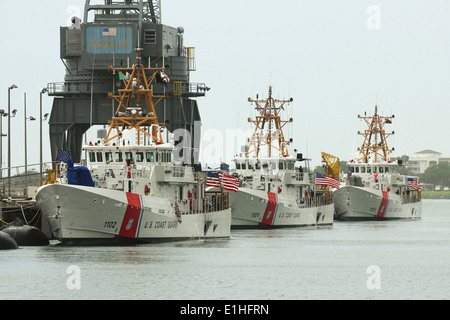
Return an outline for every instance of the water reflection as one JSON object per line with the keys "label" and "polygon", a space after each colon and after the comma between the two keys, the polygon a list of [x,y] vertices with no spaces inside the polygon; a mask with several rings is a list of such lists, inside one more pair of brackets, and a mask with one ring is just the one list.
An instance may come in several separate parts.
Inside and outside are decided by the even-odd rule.
{"label": "water reflection", "polygon": [[[4,277],[0,289],[0,298],[21,299],[280,299],[449,299],[448,283],[444,280],[450,276],[448,266],[450,262],[450,217],[447,207],[425,201],[423,219],[416,221],[337,222],[332,227],[261,230],[233,230],[230,239],[212,240],[195,240],[123,247],[63,247],[59,246],[31,247],[0,253],[0,268],[4,274],[18,276]],[[382,272],[382,291],[368,291],[366,285],[367,276],[366,270],[369,265],[379,265]],[[72,265],[80,266],[82,281],[80,291],[67,290],[67,268]]]}

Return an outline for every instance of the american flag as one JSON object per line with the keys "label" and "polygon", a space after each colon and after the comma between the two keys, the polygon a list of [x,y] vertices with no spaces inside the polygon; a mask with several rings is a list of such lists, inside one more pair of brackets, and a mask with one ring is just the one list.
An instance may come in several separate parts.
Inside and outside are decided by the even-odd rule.
{"label": "american flag", "polygon": [[220,173],[211,172],[207,172],[207,179],[206,186],[211,187],[223,187],[223,189],[231,191],[237,192],[239,187],[239,179]]}
{"label": "american flag", "polygon": [[59,161],[67,163],[71,158],[71,154],[70,151],[64,150],[58,148],[57,152],[57,156],[56,160]]}
{"label": "american flag", "polygon": [[332,178],[320,173],[316,172],[316,185],[321,185],[330,186],[335,188],[338,189],[340,188],[340,183],[338,179]]}
{"label": "american flag", "polygon": [[227,190],[237,192],[239,187],[239,179],[235,178],[231,176],[220,173],[219,176],[222,182],[223,188]]}
{"label": "american flag", "polygon": [[410,178],[408,178],[408,187],[409,187],[415,190],[423,191],[423,186],[415,180]]}
{"label": "american flag", "polygon": [[221,187],[220,183],[219,174],[214,172],[207,172],[207,180],[206,185],[209,187]]}
{"label": "american flag", "polygon": [[117,36],[117,28],[105,28],[107,27],[103,28],[102,33],[103,36]]}

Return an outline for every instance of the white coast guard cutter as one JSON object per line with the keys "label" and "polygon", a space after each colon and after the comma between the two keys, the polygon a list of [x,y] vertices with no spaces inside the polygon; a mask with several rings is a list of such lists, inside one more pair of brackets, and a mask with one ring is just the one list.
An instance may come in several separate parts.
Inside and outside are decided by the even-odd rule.
{"label": "white coast guard cutter", "polygon": [[367,125],[367,130],[358,133],[364,137],[363,145],[358,149],[359,153],[348,165],[348,173],[345,179],[347,183],[334,193],[334,199],[337,218],[343,220],[368,220],[411,219],[421,218],[422,209],[421,194],[422,188],[417,177],[403,175],[398,172],[401,164],[397,161],[392,161],[390,154],[392,150],[387,146],[387,139],[392,133],[385,132],[385,125],[391,123],[394,116],[383,117],[378,114],[377,106],[375,106],[375,112],[373,116],[358,116],[358,118],[363,119]]}
{"label": "white coast guard cutter", "polygon": [[272,97],[272,87],[269,87],[269,98],[262,100],[253,100],[249,97],[249,101],[256,104],[257,115],[255,120],[249,119],[255,126],[254,134],[249,140],[248,150],[243,154],[232,159],[236,167],[231,173],[241,181],[238,192],[230,192],[230,203],[232,210],[232,228],[267,228],[312,226],[333,224],[334,207],[331,192],[318,192],[315,183],[315,176],[307,171],[302,167],[296,167],[296,161],[306,161],[301,154],[290,156],[287,147],[293,140],[286,141],[283,132],[283,127],[294,120],[282,121],[280,115],[285,105],[294,100],[277,100]]}
{"label": "white coast guard cutter", "polygon": [[[48,222],[52,235],[64,245],[87,245],[122,244],[204,238],[226,238],[230,237],[231,211],[227,193],[206,192],[206,174],[177,162],[173,159],[174,141],[163,142],[162,135],[163,126],[158,125],[154,106],[166,96],[154,96],[151,85],[158,73],[165,69],[144,68],[140,61],[140,53],[138,49],[138,63],[131,68],[115,69],[126,88],[119,91],[119,96],[111,96],[119,102],[119,106],[113,119],[106,139],[84,147],[87,156],[87,167],[74,167],[69,161],[60,163],[60,176],[57,183],[41,187],[38,191],[36,197],[41,209],[44,223]],[[138,146],[132,146],[125,136],[130,131],[137,132]],[[145,145],[138,144],[143,135],[150,141]],[[147,104],[146,110],[135,106]],[[144,127],[151,128],[147,132]],[[131,75],[125,76],[126,71]]]}

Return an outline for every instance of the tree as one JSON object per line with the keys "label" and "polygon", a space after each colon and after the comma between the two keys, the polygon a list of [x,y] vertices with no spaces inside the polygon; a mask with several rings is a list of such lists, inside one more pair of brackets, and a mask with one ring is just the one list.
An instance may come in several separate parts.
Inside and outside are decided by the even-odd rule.
{"label": "tree", "polygon": [[450,163],[446,162],[441,162],[438,164],[430,167],[426,169],[424,173],[421,177],[421,181],[426,183],[430,183],[436,186],[437,185],[446,186],[450,186]]}

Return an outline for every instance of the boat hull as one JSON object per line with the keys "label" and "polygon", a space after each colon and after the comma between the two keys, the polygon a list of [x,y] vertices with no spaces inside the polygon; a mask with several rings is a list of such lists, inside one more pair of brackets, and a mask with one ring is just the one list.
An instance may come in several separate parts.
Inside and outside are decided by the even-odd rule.
{"label": "boat hull", "polygon": [[114,190],[88,187],[55,184],[39,188],[36,197],[41,209],[43,220],[48,222],[51,234],[64,245],[109,245],[175,241],[194,239],[221,238],[230,238],[231,209],[209,213],[185,214],[175,214],[174,205],[167,199],[129,193]]}
{"label": "boat hull", "polygon": [[400,195],[390,192],[353,186],[345,186],[334,192],[333,198],[335,204],[336,218],[342,220],[379,220],[402,219],[417,219],[421,218],[422,210],[422,201],[410,202],[405,202]]}
{"label": "boat hull", "polygon": [[263,229],[295,227],[320,226],[332,225],[334,218],[334,205],[330,204],[315,206],[298,206],[295,202],[288,198],[274,193],[242,188],[239,188],[239,192],[230,192],[230,204],[232,211],[232,221],[231,225],[232,229],[257,228]]}

